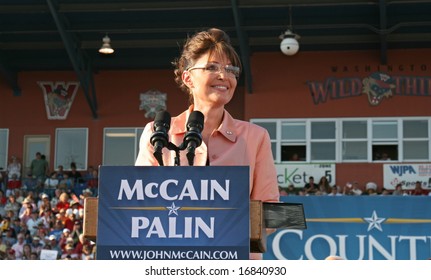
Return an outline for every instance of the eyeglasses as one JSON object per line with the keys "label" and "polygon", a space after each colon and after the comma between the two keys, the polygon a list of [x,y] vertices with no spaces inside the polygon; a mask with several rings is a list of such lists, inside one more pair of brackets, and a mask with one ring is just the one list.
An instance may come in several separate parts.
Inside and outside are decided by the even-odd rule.
{"label": "eyeglasses", "polygon": [[194,66],[187,69],[187,71],[195,70],[196,69],[202,69],[211,73],[220,73],[223,68],[225,72],[228,76],[233,77],[239,78],[240,70],[240,68],[236,66],[231,65],[227,65],[223,66],[221,64],[215,63],[209,63],[203,66]]}

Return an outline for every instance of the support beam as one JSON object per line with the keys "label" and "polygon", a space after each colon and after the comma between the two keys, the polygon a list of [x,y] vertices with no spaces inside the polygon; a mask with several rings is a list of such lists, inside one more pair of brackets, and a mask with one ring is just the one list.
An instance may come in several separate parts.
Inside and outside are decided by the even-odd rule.
{"label": "support beam", "polygon": [[[382,65],[386,65],[387,63],[387,44],[388,46],[387,39],[387,32],[383,32],[379,35],[380,37],[380,64]],[[379,0],[379,8],[380,26],[380,30],[386,31],[387,29],[387,15],[386,4],[386,0]]]}
{"label": "support beam", "polygon": [[242,19],[240,11],[238,5],[237,0],[231,0],[231,4],[234,17],[236,30],[238,37],[240,48],[241,57],[246,86],[248,93],[252,93],[252,78],[249,57],[250,59],[250,54],[248,42],[248,38],[244,31],[242,27]]}
{"label": "support beam", "polygon": [[90,108],[94,119],[98,119],[97,108],[97,103],[94,84],[93,75],[91,68],[91,64],[89,60],[83,51],[80,46],[80,42],[69,33],[66,32],[65,24],[65,20],[61,18],[60,14],[57,11],[57,9],[53,2],[56,0],[47,0],[47,3],[63,42],[67,52],[70,60],[77,75],[83,89],[85,97]]}
{"label": "support beam", "polygon": [[21,89],[19,86],[18,81],[17,72],[10,70],[2,60],[0,58],[0,72],[3,76],[5,79],[5,80],[11,88],[14,96],[20,96],[21,94]]}

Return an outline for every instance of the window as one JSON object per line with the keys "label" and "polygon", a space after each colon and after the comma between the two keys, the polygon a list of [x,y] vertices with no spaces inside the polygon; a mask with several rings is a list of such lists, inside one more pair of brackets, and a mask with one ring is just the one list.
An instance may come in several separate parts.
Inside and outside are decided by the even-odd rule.
{"label": "window", "polygon": [[342,121],[342,135],[341,139],[342,143],[341,154],[343,161],[356,161],[367,160],[367,120],[359,120],[357,121]]}
{"label": "window", "polygon": [[430,141],[429,136],[429,128],[427,120],[404,120],[402,125],[403,131],[403,160],[428,160],[430,156],[429,150],[429,146]]}
{"label": "window", "polygon": [[276,156],[278,154],[277,147],[277,123],[272,121],[258,121],[254,124],[256,124],[264,128],[268,131],[270,137],[271,143],[271,147],[273,155],[274,160],[277,161]]}
{"label": "window", "polygon": [[8,136],[9,132],[8,129],[0,129],[0,171],[4,171],[7,169],[8,159],[7,161],[8,153]]}
{"label": "window", "polygon": [[139,142],[143,129],[139,128],[105,128],[104,133],[104,146],[103,161],[103,165],[126,166],[134,165],[136,160],[137,155],[139,151]]}
{"label": "window", "polygon": [[398,120],[376,120],[372,122],[372,150],[373,160],[381,161],[388,160],[398,160]]}
{"label": "window", "polygon": [[88,144],[88,128],[57,128],[56,131],[55,166],[63,165],[65,170],[70,170],[70,166],[72,162],[76,162],[77,170],[87,170]]}
{"label": "window", "polygon": [[309,162],[367,162],[388,160],[401,162],[414,161],[431,161],[431,117],[407,117],[405,118],[369,118],[321,119],[258,119],[250,121],[267,129],[271,136],[272,149],[276,163],[292,161],[295,154],[295,160]]}
{"label": "window", "polygon": [[282,140],[281,149],[281,161],[306,161],[306,121],[298,121],[296,122],[283,122],[281,125],[281,142]]}
{"label": "window", "polygon": [[312,121],[310,126],[311,132],[311,136],[310,151],[311,161],[335,161],[336,157],[336,123],[333,121]]}

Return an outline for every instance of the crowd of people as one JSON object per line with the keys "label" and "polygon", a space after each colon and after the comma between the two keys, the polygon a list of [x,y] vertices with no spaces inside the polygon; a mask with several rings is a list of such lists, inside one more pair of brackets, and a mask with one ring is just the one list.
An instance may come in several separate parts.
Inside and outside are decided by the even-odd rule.
{"label": "crowd of people", "polygon": [[78,171],[74,162],[70,163],[70,167],[66,172],[61,165],[50,172],[48,163],[41,153],[36,153],[36,156],[27,172],[23,172],[20,161],[15,156],[11,157],[6,170],[1,174],[0,183],[0,259],[11,260],[38,260],[42,259],[61,260],[88,260],[95,259],[96,244],[85,237],[83,232],[84,202],[86,197],[97,196],[98,186],[98,169],[91,167],[84,173]]}
{"label": "crowd of people", "polygon": [[305,196],[313,195],[320,196],[343,196],[347,195],[356,196],[367,195],[371,196],[376,195],[386,196],[387,195],[410,196],[431,196],[431,192],[429,190],[422,188],[422,182],[416,180],[414,189],[402,187],[404,186],[399,182],[392,191],[385,188],[378,188],[377,184],[373,182],[369,182],[362,186],[357,182],[347,182],[344,186],[334,185],[330,185],[326,176],[322,176],[319,181],[316,183],[313,176],[310,176],[307,183],[300,187],[290,184],[287,188],[279,187],[279,192],[281,196],[290,196],[294,195]]}

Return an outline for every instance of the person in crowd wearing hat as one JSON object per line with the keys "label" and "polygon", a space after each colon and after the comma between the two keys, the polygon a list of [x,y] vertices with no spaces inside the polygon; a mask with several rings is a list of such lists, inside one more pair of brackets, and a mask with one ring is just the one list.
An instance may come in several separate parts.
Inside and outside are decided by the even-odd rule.
{"label": "person in crowd wearing hat", "polygon": [[74,248],[73,244],[69,244],[71,243],[67,244],[66,245],[62,255],[61,256],[62,261],[63,260],[77,260],[79,259],[78,255],[74,252]]}
{"label": "person in crowd wearing hat", "polygon": [[373,182],[368,182],[366,185],[366,190],[364,194],[365,195],[377,195],[377,184]]}
{"label": "person in crowd wearing hat", "polygon": [[44,246],[44,242],[42,242],[41,238],[38,236],[34,236],[32,240],[31,246],[32,252],[38,253],[37,254],[39,257],[41,252]]}
{"label": "person in crowd wearing hat", "polygon": [[73,238],[70,237],[70,230],[68,228],[64,228],[62,232],[62,234],[59,240],[59,247],[60,247],[62,251],[64,251],[66,243],[67,243],[68,238],[72,240],[73,242]]}
{"label": "person in crowd wearing hat", "polygon": [[41,193],[40,196],[40,198],[37,204],[37,208],[39,209],[39,214],[42,215],[42,211],[43,212],[48,209],[51,209],[52,211],[52,206],[51,204],[49,195],[48,195],[45,193]]}
{"label": "person in crowd wearing hat", "polygon": [[52,234],[48,237],[49,243],[47,243],[51,246],[51,250],[53,250],[57,251],[57,260],[62,255],[62,251],[59,245],[59,243],[56,236]]}
{"label": "person in crowd wearing hat", "polygon": [[12,248],[15,252],[15,255],[16,259],[21,259],[23,254],[23,249],[25,242],[25,237],[23,233],[18,233],[17,237],[17,241],[12,245],[11,250]]}
{"label": "person in crowd wearing hat", "polygon": [[71,231],[73,230],[76,218],[75,219],[75,214],[73,213],[73,209],[70,208],[66,210],[66,215],[65,213],[66,218],[64,222],[64,227],[69,229]]}

